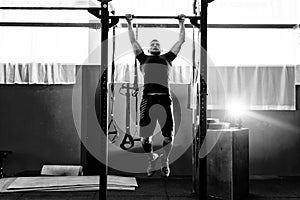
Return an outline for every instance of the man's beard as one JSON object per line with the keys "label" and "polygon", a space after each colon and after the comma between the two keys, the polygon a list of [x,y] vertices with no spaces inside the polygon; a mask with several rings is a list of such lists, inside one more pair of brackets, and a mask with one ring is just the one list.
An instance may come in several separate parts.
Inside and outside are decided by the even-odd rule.
{"label": "man's beard", "polygon": [[155,52],[149,52],[153,55],[156,56],[160,55],[161,52],[159,51]]}

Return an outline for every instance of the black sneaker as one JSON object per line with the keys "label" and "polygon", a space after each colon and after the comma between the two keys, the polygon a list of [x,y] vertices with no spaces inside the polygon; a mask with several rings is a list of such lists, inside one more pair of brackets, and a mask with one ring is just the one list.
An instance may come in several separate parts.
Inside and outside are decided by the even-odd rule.
{"label": "black sneaker", "polygon": [[161,164],[161,175],[164,177],[169,177],[170,173],[169,162],[168,158],[163,158],[163,155],[160,156]]}
{"label": "black sneaker", "polygon": [[153,158],[151,159],[149,159],[148,164],[147,172],[147,176],[150,177],[154,175],[155,173],[155,167],[159,157],[158,154],[154,153],[153,156]]}

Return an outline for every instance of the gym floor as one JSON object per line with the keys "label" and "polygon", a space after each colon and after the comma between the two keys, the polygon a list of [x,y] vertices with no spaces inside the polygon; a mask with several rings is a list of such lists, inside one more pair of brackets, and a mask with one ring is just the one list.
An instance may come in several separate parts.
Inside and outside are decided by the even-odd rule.
{"label": "gym floor", "polygon": [[[172,177],[167,179],[155,178],[136,178],[139,186],[135,191],[108,191],[108,200],[136,200],[140,199],[147,200],[187,200],[198,199],[197,196],[192,193],[192,182],[190,178],[186,177]],[[251,179],[250,184],[250,192],[249,196],[244,198],[246,200],[291,200],[300,199],[300,177],[276,177],[274,178],[261,178]],[[38,192],[16,193],[12,193],[0,194],[0,199],[3,200],[54,200],[52,199],[61,200],[99,200],[99,193],[94,191],[95,192]]]}

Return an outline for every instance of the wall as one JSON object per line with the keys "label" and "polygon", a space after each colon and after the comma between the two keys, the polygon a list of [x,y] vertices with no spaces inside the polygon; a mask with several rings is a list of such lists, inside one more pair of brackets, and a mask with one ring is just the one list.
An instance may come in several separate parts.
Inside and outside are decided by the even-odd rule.
{"label": "wall", "polygon": [[1,101],[0,106],[0,149],[10,149],[14,153],[4,160],[4,167],[6,175],[12,175],[28,170],[33,171],[40,170],[43,164],[80,164],[80,141],[75,128],[72,115],[72,95],[73,85],[0,85],[0,97]]}
{"label": "wall", "polygon": [[[296,86],[296,103],[297,110],[293,111],[255,111],[245,114],[242,118],[243,122],[243,126],[249,128],[250,133],[249,136],[249,145],[250,153],[249,151],[250,161],[250,174],[255,175],[281,175],[283,176],[300,175],[300,162],[299,158],[300,148],[300,113],[299,109],[300,93],[300,87]],[[212,111],[209,115],[213,117],[225,116],[223,111]]]}
{"label": "wall", "polygon": [[248,117],[244,119],[245,121],[245,126],[250,128],[250,167],[250,174],[277,175],[300,175],[300,162],[299,158],[300,148],[300,115],[299,111],[267,111],[265,112],[256,112],[257,115],[260,115],[259,118]]}
{"label": "wall", "polygon": [[[249,138],[250,174],[263,175],[296,175],[300,174],[300,161],[298,157],[300,150],[300,113],[297,109],[296,111],[254,111],[250,114],[243,117],[243,126],[249,128],[250,132]],[[176,128],[178,137],[176,138],[176,142],[174,152],[178,153],[178,150],[185,148],[185,152],[172,166],[172,171],[173,175],[187,175],[191,174],[191,148],[186,148],[185,144],[189,143],[191,137],[191,110],[187,109],[187,85],[172,85],[171,87],[182,110],[175,109],[175,116],[181,115],[181,121],[176,119],[177,127],[180,123],[180,127]],[[116,93],[114,112],[114,117],[119,128],[125,131],[125,113],[126,111],[125,96],[119,94],[119,89],[122,84],[117,84],[115,89]],[[123,163],[128,163],[129,168],[136,167],[139,163],[145,161],[141,158],[129,159],[130,157],[118,147],[119,143],[117,140],[116,144],[117,148],[111,148],[109,158],[111,163],[115,162],[116,165],[126,165]],[[224,120],[224,111],[216,110],[212,111],[208,111],[208,117],[217,117]],[[94,70],[96,69],[90,67],[87,71],[89,83],[96,86],[92,79],[97,77]],[[135,122],[135,117],[133,113],[135,112],[134,98],[131,98],[131,121]],[[161,144],[161,137],[157,134],[154,143],[158,149]],[[93,100],[89,103],[92,104],[94,99],[94,90],[89,89],[92,93],[87,95]],[[300,90],[297,86],[297,100],[299,101]],[[92,126],[99,126],[90,124],[87,127],[91,130],[96,129]],[[131,124],[131,133],[135,133],[134,124]],[[87,112],[85,116],[90,116]],[[120,92],[124,93],[125,89]],[[133,151],[141,151],[140,149]],[[95,112],[93,110],[89,112]],[[136,143],[139,149],[138,143]]]}
{"label": "wall", "polygon": [[[29,170],[40,170],[41,166],[46,163],[65,164],[86,164],[84,159],[84,151],[81,155],[81,144],[74,124],[72,112],[72,94],[74,86],[69,86],[59,85],[53,86],[31,85],[0,85],[0,97],[1,101],[0,108],[0,149],[11,149],[14,153],[4,160],[5,172],[9,175],[13,175],[19,172]],[[300,162],[299,158],[300,148],[300,110],[294,111],[256,111],[251,114],[243,117],[243,126],[250,129],[250,174],[267,175],[300,175]],[[183,145],[179,141],[188,141],[191,133],[190,123],[191,123],[190,111],[185,107],[187,103],[186,101],[187,91],[186,85],[172,86],[183,110],[182,114],[183,118],[178,129],[181,136],[178,140],[177,146],[182,149]],[[191,150],[189,147],[181,158],[173,164],[173,172],[178,175],[187,175],[191,173]],[[89,68],[90,76],[86,77],[92,85],[97,77],[94,72],[98,70],[95,67]],[[92,129],[87,123],[87,119],[82,119],[82,130],[85,132]],[[207,116],[212,117],[222,116],[223,111],[209,111]],[[118,105],[115,106],[124,108],[123,97],[119,96],[117,99]],[[82,116],[88,116],[88,112],[84,112],[87,107],[82,107]],[[297,94],[297,101],[299,102],[300,89],[296,86]],[[94,92],[92,88],[87,93],[93,98]],[[93,100],[92,100],[88,109],[94,110]],[[81,102],[79,98],[78,106],[81,110]],[[78,82],[75,87],[80,87]],[[160,145],[159,139],[157,144]]]}

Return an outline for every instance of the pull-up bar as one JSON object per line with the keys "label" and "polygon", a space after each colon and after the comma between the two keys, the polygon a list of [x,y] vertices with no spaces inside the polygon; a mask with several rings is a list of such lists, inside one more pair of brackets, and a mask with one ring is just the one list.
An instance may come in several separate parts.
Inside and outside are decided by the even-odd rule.
{"label": "pull-up bar", "polygon": [[61,23],[43,22],[0,22],[0,28],[1,26],[12,27],[42,27],[40,28],[47,27],[64,27],[83,28],[101,29],[101,24],[99,23]]}
{"label": "pull-up bar", "polygon": [[55,7],[57,6],[49,7],[33,6],[24,6],[20,7],[8,6],[3,6],[5,7],[0,7],[1,10],[81,10],[96,9],[100,9],[100,7]]}
{"label": "pull-up bar", "polygon": [[[296,24],[207,24],[207,27],[211,29],[219,29],[217,28],[224,29],[294,29],[300,26],[300,25]],[[133,27],[146,28],[177,28],[180,26],[177,24],[171,24],[163,23],[165,24],[153,23],[135,23],[134,22]],[[185,24],[185,28],[193,28],[193,25],[191,24]],[[126,23],[121,23],[121,27],[124,28],[128,27],[128,24]]]}
{"label": "pull-up bar", "polygon": [[[132,18],[135,19],[179,19],[179,16],[136,16],[132,15]],[[185,18],[192,19],[200,19],[200,16],[185,16]],[[110,16],[113,18],[126,19],[126,16]]]}
{"label": "pull-up bar", "polygon": [[[0,27],[4,26],[5,27],[69,27],[80,28],[80,27],[84,28],[99,29],[101,28],[101,24],[100,22],[88,23],[64,23],[58,22],[60,23],[50,22],[0,22]],[[224,29],[294,29],[298,27],[300,25],[296,24],[209,24],[207,25],[209,29],[219,29],[217,28]],[[179,26],[178,24],[160,23],[133,23],[133,27],[146,28],[178,28]],[[121,23],[120,26],[122,28],[127,28],[129,24],[125,23]],[[192,28],[195,27],[191,24],[184,24],[185,28]]]}

